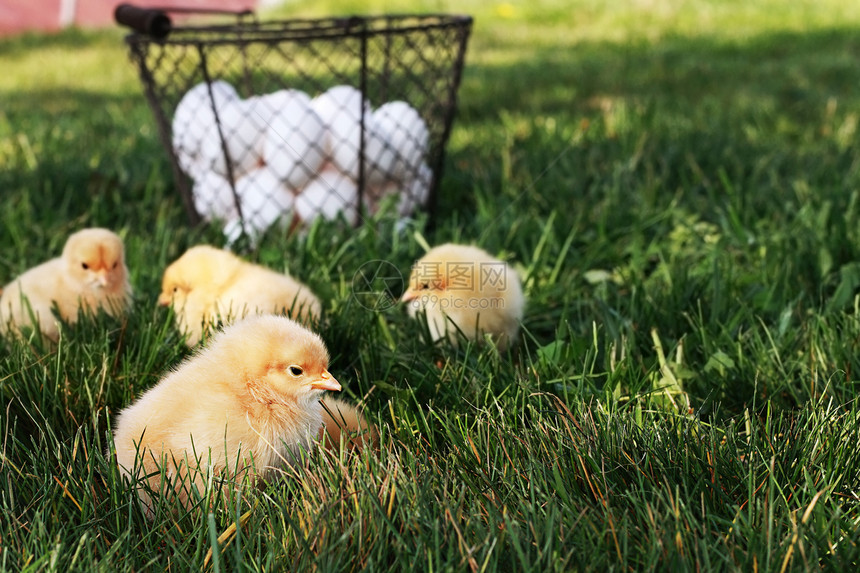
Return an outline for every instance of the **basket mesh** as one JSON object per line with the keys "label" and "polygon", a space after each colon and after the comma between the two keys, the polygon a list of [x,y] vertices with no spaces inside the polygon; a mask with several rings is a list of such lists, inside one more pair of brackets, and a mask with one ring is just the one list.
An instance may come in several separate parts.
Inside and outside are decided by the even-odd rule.
{"label": "basket mesh", "polygon": [[454,115],[465,50],[472,22],[468,16],[435,15],[334,18],[267,22],[243,21],[228,25],[175,27],[165,40],[134,32],[125,38],[136,63],[164,145],[173,163],[176,183],[192,224],[204,220],[221,223],[228,238],[258,234],[276,223],[288,228],[310,223],[315,217],[341,218],[354,225],[365,214],[388,208],[405,217],[420,209],[432,213],[446,145]]}

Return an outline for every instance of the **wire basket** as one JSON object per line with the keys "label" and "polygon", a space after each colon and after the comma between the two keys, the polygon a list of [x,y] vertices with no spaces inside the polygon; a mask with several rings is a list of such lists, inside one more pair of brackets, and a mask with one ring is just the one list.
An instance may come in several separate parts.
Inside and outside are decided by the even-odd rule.
{"label": "wire basket", "polygon": [[[204,221],[221,223],[229,242],[243,235],[256,237],[274,224],[290,229],[308,224],[318,217],[358,224],[363,217],[387,208],[404,218],[418,211],[434,214],[446,143],[450,134],[472,17],[459,15],[393,15],[258,22],[251,12],[233,13],[229,24],[173,25],[169,14],[177,9],[146,9],[121,4],[115,14],[117,21],[134,29],[125,38],[173,168],[175,182],[192,225]],[[195,14],[200,10],[177,10]]]}

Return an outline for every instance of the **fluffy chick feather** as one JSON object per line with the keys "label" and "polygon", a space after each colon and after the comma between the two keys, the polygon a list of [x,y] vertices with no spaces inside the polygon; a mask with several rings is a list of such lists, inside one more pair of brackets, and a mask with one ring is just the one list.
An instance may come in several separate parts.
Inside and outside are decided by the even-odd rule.
{"label": "fluffy chick feather", "polygon": [[319,317],[321,309],[320,301],[307,286],[289,276],[245,261],[228,251],[205,245],[199,245],[189,249],[178,259],[168,266],[163,275],[162,288],[158,301],[161,305],[172,305],[176,314],[178,327],[186,334],[186,341],[189,346],[197,344],[206,333],[213,322],[219,320],[226,323],[251,313],[284,313],[301,322],[308,322]]}
{"label": "fluffy chick feather", "polygon": [[76,322],[80,307],[91,312],[101,307],[110,315],[117,316],[127,309],[131,301],[131,288],[125,262],[123,241],[114,233],[104,228],[89,228],[74,233],[67,239],[61,256],[30,269],[22,274],[0,291],[0,333],[19,332],[21,326],[34,325],[48,338],[55,341],[59,338],[59,327],[52,311],[55,303],[63,320],[69,323]]}
{"label": "fluffy chick feather", "polygon": [[408,287],[401,300],[407,303],[408,313],[414,318],[419,311],[425,311],[429,330],[435,341],[447,336],[455,344],[458,330],[468,339],[477,340],[488,334],[500,350],[507,348],[514,340],[523,317],[525,302],[519,277],[512,267],[477,247],[448,243],[433,248],[414,264]]}
{"label": "fluffy chick feather", "polygon": [[150,519],[153,514],[153,502],[148,491],[139,482],[146,481],[151,491],[164,492],[171,486],[183,505],[188,507],[192,484],[202,493],[209,476],[240,481],[245,478],[265,480],[309,447],[322,428],[323,408],[319,401],[324,390],[339,391],[342,387],[328,371],[329,356],[321,337],[284,316],[265,315],[249,317],[227,327],[213,336],[209,344],[166,376],[118,415],[114,439],[118,464],[122,473],[132,478],[145,512]]}

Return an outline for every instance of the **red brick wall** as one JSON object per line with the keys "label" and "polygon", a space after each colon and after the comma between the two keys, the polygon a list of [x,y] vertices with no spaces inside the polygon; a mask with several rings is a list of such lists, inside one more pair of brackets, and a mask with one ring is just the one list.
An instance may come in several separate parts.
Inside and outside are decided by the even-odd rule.
{"label": "red brick wall", "polygon": [[[92,27],[114,25],[113,13],[116,5],[128,0],[0,0],[0,35],[18,33],[30,30],[37,31],[55,31],[61,28],[61,11],[63,2],[75,9],[70,15],[74,24],[83,27]],[[130,0],[134,5],[163,7],[178,6],[192,8],[212,8],[232,10],[254,9],[257,0]]]}
{"label": "red brick wall", "polygon": [[14,33],[30,29],[45,30],[59,30],[59,22],[60,0],[3,0],[0,4],[0,34]]}

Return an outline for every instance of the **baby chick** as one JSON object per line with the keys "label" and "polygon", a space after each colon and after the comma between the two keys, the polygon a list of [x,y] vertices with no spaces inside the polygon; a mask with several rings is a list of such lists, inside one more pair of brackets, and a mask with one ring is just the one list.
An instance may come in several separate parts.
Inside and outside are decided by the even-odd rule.
{"label": "baby chick", "polygon": [[[120,413],[116,420],[114,440],[120,472],[131,477],[148,519],[153,517],[153,503],[149,493],[139,482],[145,480],[152,491],[164,493],[171,487],[187,508],[192,485],[202,492],[209,477],[217,478],[264,480],[309,449],[322,427],[323,408],[319,401],[324,391],[341,391],[341,385],[328,371],[329,356],[323,341],[317,334],[283,316],[265,315],[246,318],[217,333],[206,347],[182,363]],[[163,483],[162,474],[170,480]]]}
{"label": "baby chick", "polygon": [[455,344],[458,330],[471,340],[481,339],[486,333],[502,351],[513,342],[523,317],[525,302],[519,277],[512,267],[477,247],[448,243],[433,248],[412,267],[408,288],[400,299],[408,304],[408,313],[413,317],[420,311],[425,311],[429,330],[435,341],[447,336]]}
{"label": "baby chick", "polygon": [[172,305],[176,314],[178,327],[187,335],[186,341],[189,346],[197,344],[208,330],[212,322],[219,320],[227,322],[251,313],[287,313],[292,317],[303,322],[319,318],[321,308],[320,300],[306,286],[291,277],[245,261],[228,251],[205,245],[199,245],[189,249],[178,259],[168,266],[163,275],[162,288],[158,301],[162,306]]}
{"label": "baby chick", "polygon": [[30,325],[37,326],[44,336],[54,341],[59,339],[59,327],[51,309],[56,305],[63,320],[69,323],[77,322],[79,307],[91,311],[101,308],[114,317],[125,311],[130,304],[132,291],[128,279],[128,272],[125,264],[123,241],[114,233],[104,228],[88,228],[72,234],[67,240],[61,256],[26,271],[5,287],[0,296],[0,333],[20,332],[20,327]]}

